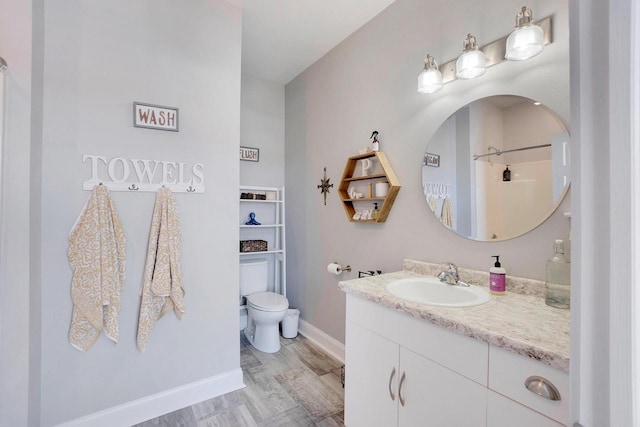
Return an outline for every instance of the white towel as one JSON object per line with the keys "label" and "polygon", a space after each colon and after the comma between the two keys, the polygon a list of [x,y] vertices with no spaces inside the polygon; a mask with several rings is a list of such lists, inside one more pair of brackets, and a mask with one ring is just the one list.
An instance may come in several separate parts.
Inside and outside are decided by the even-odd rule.
{"label": "white towel", "polygon": [[174,311],[180,320],[185,311],[183,299],[185,293],[182,282],[182,247],[180,226],[175,199],[168,188],[162,187],[157,194],[153,214],[143,281],[141,292],[141,299],[137,338],[137,345],[140,352],[144,351],[149,334],[159,319],[170,311]]}
{"label": "white towel", "polygon": [[454,229],[454,217],[453,210],[450,198],[446,197],[443,202],[441,216],[440,221],[446,226],[451,229]]}
{"label": "white towel", "polygon": [[427,200],[429,207],[433,213],[437,215],[436,212],[437,204],[435,199],[433,195],[431,194],[430,194],[427,199]]}
{"label": "white towel", "polygon": [[72,345],[82,351],[87,351],[95,343],[103,329],[107,337],[117,343],[119,338],[118,317],[121,305],[121,293],[124,289],[126,265],[126,239],[113,202],[110,197],[107,187],[103,185],[96,185],[69,235],[68,259],[73,272],[71,291],[74,306],[69,336]]}

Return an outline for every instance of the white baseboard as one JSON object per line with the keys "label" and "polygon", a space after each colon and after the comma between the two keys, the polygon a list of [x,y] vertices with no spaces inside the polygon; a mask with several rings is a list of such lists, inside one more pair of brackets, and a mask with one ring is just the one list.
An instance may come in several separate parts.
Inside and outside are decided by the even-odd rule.
{"label": "white baseboard", "polygon": [[299,321],[299,333],[300,333],[313,342],[339,361],[344,364],[345,356],[345,349],[344,344],[338,341],[313,325],[301,319]]}
{"label": "white baseboard", "polygon": [[61,427],[110,427],[121,426],[126,427],[155,418],[174,411],[245,387],[242,370],[239,368],[222,374],[139,399],[60,424]]}

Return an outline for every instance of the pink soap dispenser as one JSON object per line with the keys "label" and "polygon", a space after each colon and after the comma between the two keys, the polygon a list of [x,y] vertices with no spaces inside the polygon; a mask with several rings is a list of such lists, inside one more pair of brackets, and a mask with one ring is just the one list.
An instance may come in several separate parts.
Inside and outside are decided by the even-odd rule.
{"label": "pink soap dispenser", "polygon": [[501,267],[501,263],[499,261],[499,256],[491,256],[497,259],[493,267],[489,269],[490,275],[490,293],[497,295],[504,295],[506,287],[506,273],[505,269]]}

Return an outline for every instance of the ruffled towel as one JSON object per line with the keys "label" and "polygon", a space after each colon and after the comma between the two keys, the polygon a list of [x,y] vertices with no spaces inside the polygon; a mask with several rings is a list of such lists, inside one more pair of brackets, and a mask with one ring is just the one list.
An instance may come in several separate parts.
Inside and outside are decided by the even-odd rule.
{"label": "ruffled towel", "polygon": [[454,229],[454,217],[453,210],[450,198],[446,197],[443,202],[441,216],[441,222],[450,229]]}
{"label": "ruffled towel", "polygon": [[113,202],[105,185],[96,185],[69,235],[68,259],[73,272],[71,290],[73,309],[69,338],[72,345],[82,351],[87,351],[95,343],[103,329],[107,337],[117,343],[119,338],[118,317],[121,305],[121,293],[124,289],[126,264],[126,239]]}
{"label": "ruffled towel", "polygon": [[182,249],[181,234],[175,199],[168,188],[163,187],[159,191],[156,198],[151,227],[141,295],[141,301],[137,337],[137,345],[140,352],[144,351],[150,332],[160,318],[170,311],[174,311],[180,320],[185,311],[183,299],[185,293],[182,282],[181,255]]}

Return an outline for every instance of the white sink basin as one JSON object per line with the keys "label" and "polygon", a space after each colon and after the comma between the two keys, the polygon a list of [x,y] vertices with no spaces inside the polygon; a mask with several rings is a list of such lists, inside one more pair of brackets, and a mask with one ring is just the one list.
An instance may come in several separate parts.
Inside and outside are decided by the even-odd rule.
{"label": "white sink basin", "polygon": [[438,278],[432,277],[418,277],[395,280],[386,286],[387,291],[393,295],[402,299],[423,304],[429,305],[453,307],[465,307],[483,304],[490,300],[490,294],[485,290],[477,286],[472,285],[468,287],[453,285],[449,285],[441,282]]}

